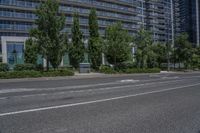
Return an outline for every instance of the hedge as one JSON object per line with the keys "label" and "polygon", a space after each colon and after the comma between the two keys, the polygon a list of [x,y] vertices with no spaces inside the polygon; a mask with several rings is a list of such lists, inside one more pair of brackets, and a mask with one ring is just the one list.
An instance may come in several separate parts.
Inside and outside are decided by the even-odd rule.
{"label": "hedge", "polygon": [[9,65],[6,63],[0,63],[0,72],[4,72],[9,71]]}
{"label": "hedge", "polygon": [[49,77],[64,76],[73,76],[74,74],[74,72],[70,70],[58,70],[45,72],[39,71],[35,71],[31,70],[33,71],[16,71],[4,72],[0,72],[0,79],[4,79],[19,78],[30,78],[45,77]]}
{"label": "hedge", "polygon": [[115,69],[111,67],[107,66],[101,66],[99,70],[100,70],[101,73],[110,74],[115,74],[117,73],[124,74],[122,73],[126,74],[141,73],[160,73],[161,70],[158,68],[148,68],[144,69],[138,68],[134,68],[120,69],[119,68]]}
{"label": "hedge", "polygon": [[28,63],[24,64],[16,64],[14,68],[15,71],[22,71],[35,70],[36,68],[37,67],[33,64],[29,64]]}
{"label": "hedge", "polygon": [[115,74],[116,72],[114,69],[114,68],[107,66],[104,65],[100,66],[99,70],[101,73],[110,74]]}
{"label": "hedge", "polygon": [[129,69],[125,69],[121,71],[124,73],[130,74],[135,73],[160,73],[161,69],[157,68],[148,68],[144,69],[138,68],[133,68]]}

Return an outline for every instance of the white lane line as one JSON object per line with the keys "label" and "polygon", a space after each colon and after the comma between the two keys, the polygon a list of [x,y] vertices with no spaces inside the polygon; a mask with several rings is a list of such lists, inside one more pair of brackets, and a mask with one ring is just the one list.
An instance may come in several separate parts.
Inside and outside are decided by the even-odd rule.
{"label": "white lane line", "polygon": [[122,83],[134,83],[139,82],[139,80],[127,79],[119,81]]}
{"label": "white lane line", "polygon": [[4,100],[8,98],[9,97],[1,97],[0,100]]}
{"label": "white lane line", "polygon": [[99,103],[108,101],[117,100],[133,97],[145,95],[151,94],[164,92],[174,90],[185,88],[192,87],[200,85],[200,83],[195,84],[190,85],[175,87],[166,89],[153,91],[140,93],[136,94],[122,96],[116,97],[105,99],[90,101],[77,103],[69,104],[54,106],[52,106],[40,108],[31,109],[19,111],[5,113],[1,113],[0,116],[0,117],[13,115],[26,113],[35,112],[48,110],[57,109],[63,108],[76,106],[83,105],[91,104],[95,103]]}
{"label": "white lane line", "polygon": [[176,76],[174,77],[163,77],[160,79],[178,79],[180,77]]}
{"label": "white lane line", "polygon": [[42,94],[38,94],[26,95],[20,96],[16,96],[14,97],[18,97],[25,98],[30,97],[41,96],[45,96],[49,94],[45,93],[40,93]]}
{"label": "white lane line", "polygon": [[[65,89],[77,89],[91,87],[103,86],[108,85],[114,85],[123,84],[121,83],[116,81],[116,82],[101,83],[95,84],[82,85],[74,86],[64,86],[60,87],[48,88],[28,88],[30,89],[24,88],[18,88],[16,89],[25,90],[29,90],[39,91],[43,90],[41,91],[55,90],[62,89],[60,90]],[[11,88],[10,90],[12,90]]]}
{"label": "white lane line", "polygon": [[0,94],[10,93],[17,92],[26,92],[36,90],[34,89],[30,89],[22,88],[18,88],[16,89],[4,89],[0,90]]}

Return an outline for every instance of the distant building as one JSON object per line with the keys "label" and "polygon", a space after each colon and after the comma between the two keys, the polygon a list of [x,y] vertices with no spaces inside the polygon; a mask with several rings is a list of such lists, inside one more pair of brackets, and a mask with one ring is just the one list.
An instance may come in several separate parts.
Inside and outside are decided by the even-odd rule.
{"label": "distant building", "polygon": [[177,35],[184,32],[188,33],[190,41],[195,45],[199,46],[200,36],[199,32],[200,30],[200,25],[199,27],[200,22],[200,18],[199,14],[200,10],[200,4],[199,0],[174,0],[174,20],[175,34]]}
{"label": "distant building", "polygon": [[172,19],[171,14],[172,16],[171,7],[171,1],[169,0],[145,0],[144,8],[145,14],[144,12],[145,19],[145,23],[146,29],[150,30],[153,33],[153,37],[154,41],[165,42],[171,42],[172,40]]}

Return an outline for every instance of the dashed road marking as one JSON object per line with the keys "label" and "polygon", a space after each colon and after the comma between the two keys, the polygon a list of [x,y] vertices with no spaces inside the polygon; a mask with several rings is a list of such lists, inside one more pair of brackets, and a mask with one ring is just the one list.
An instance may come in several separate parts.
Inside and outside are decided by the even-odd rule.
{"label": "dashed road marking", "polygon": [[139,80],[127,79],[119,81],[122,83],[134,83],[139,82]]}

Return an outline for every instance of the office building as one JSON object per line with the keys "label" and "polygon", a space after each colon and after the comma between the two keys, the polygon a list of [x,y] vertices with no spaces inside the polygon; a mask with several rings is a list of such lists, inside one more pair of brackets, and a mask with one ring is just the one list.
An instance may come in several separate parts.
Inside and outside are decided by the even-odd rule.
{"label": "office building", "polygon": [[[103,36],[105,32],[105,28],[110,25],[118,21],[121,21],[123,25],[123,28],[128,30],[131,35],[135,35],[140,28],[143,27],[149,30],[153,33],[153,38],[155,42],[159,41],[166,42],[172,40],[171,19],[171,2],[168,0],[157,0],[159,1],[151,0],[60,0],[60,11],[64,13],[66,17],[66,26],[64,30],[70,34],[71,30],[72,21],[74,12],[78,12],[80,15],[80,21],[81,29],[84,34],[85,41],[88,36],[88,16],[91,8],[96,8],[98,17],[99,29],[100,34]],[[0,52],[0,62],[12,64],[18,64],[23,63],[24,41],[29,37],[28,31],[35,26],[33,21],[37,18],[34,11],[39,5],[42,0],[0,0],[0,35],[1,41]]]}
{"label": "office building", "polygon": [[171,42],[172,40],[172,25],[171,8],[171,1],[169,0],[156,0],[158,1],[152,0],[145,0],[145,4],[144,8],[145,12],[145,19],[146,29],[150,30],[153,34],[153,37],[154,41],[165,42]]}
{"label": "office building", "polygon": [[199,17],[200,7],[199,0],[174,0],[174,17],[175,19],[174,24],[175,30],[175,34],[178,35],[183,32],[188,33],[189,37],[189,40],[195,45],[199,46],[200,36],[199,32],[200,30],[199,21],[200,23],[200,15]]}

